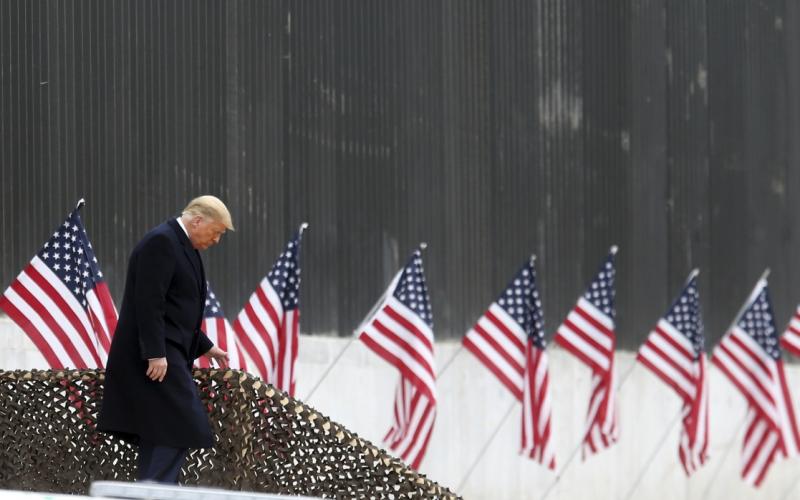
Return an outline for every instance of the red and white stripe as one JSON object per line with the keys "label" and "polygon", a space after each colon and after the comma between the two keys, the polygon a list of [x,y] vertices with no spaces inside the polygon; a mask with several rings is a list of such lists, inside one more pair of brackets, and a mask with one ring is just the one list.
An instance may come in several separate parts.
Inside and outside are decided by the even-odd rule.
{"label": "red and white stripe", "polygon": [[591,368],[593,372],[591,394],[587,416],[587,428],[584,435],[583,455],[594,453],[616,442],[618,435],[615,402],[615,377],[613,368],[615,341],[614,321],[582,296],[558,330],[553,340]]}
{"label": "red and white stripe", "polygon": [[794,356],[800,357],[800,306],[798,306],[785,331],[781,339],[781,346]]}
{"label": "red and white stripe", "polygon": [[429,399],[423,391],[418,390],[416,385],[401,376],[396,389],[394,407],[394,423],[384,438],[389,447],[398,453],[400,457],[417,470],[424,456],[434,427],[436,415],[436,407],[435,402]]}
{"label": "red and white stripe", "polygon": [[[226,318],[222,317],[205,317],[202,322],[201,328],[206,334],[209,339],[217,346],[228,353],[229,361],[229,367],[235,369],[246,370],[247,368],[244,355],[237,344],[235,338],[234,332],[230,324]],[[206,356],[201,356],[197,361],[199,368],[210,368],[211,364]]]}
{"label": "red and white stripe", "polygon": [[111,341],[117,325],[118,315],[116,308],[107,285],[105,282],[97,282],[93,288],[87,291],[86,296],[88,308],[89,319],[94,331],[101,346],[100,356],[104,366],[110,349]]}
{"label": "red and white stripe", "polygon": [[521,326],[497,303],[493,302],[487,311],[467,333],[461,343],[483,363],[518,400],[522,401],[525,369],[526,363],[526,336]]}
{"label": "red and white stripe", "polygon": [[636,359],[672,388],[683,401],[683,422],[678,453],[685,471],[689,476],[706,461],[706,452],[708,448],[708,381],[706,377],[707,367],[705,354],[701,352],[698,360],[694,359],[694,348],[688,338],[662,317],[640,349]]}
{"label": "red and white stripe", "polygon": [[551,402],[549,386],[548,364],[546,352],[535,347],[532,341],[528,341],[526,352],[527,361],[523,384],[522,414],[521,453],[552,470],[556,468],[555,453],[551,437]]}
{"label": "red and white stripe", "polygon": [[679,445],[679,457],[687,475],[691,475],[705,463],[708,457],[709,431],[709,393],[707,373],[707,362],[704,352],[699,359],[699,367],[695,385],[695,395],[689,404],[684,405],[683,424]]}
{"label": "red and white stripe", "polygon": [[736,325],[726,334],[714,350],[712,361],[731,381],[746,398],[750,406],[743,450],[743,461],[741,475],[746,482],[757,486],[761,484],[775,458],[781,456],[786,458],[796,456],[800,451],[800,438],[781,359],[774,360],[748,334]]}
{"label": "red and white stripe", "polygon": [[618,434],[617,417],[615,403],[615,380],[613,376],[606,378],[595,373],[592,377],[592,385],[589,406],[587,413],[587,426],[583,440],[582,454],[584,458],[601,450],[609,447],[618,440]]}
{"label": "red and white stripe", "polygon": [[667,321],[662,318],[658,323],[638,352],[637,359],[669,385],[686,401],[694,399],[699,366],[695,363],[694,349],[690,341]]}
{"label": "red and white stripe", "polygon": [[73,294],[37,255],[31,261],[11,284],[0,299],[0,308],[23,329],[42,354],[50,367],[56,369],[69,367],[78,368],[103,368],[106,362],[112,334],[116,326],[117,313],[105,283],[99,283],[95,289],[87,293],[88,306],[85,310]]}
{"label": "red and white stripe", "polygon": [[374,314],[360,328],[360,340],[385,360],[397,368],[401,374],[426,394],[429,399],[435,403],[436,399],[434,350],[433,349],[433,332],[426,322],[393,296],[393,291],[402,273],[398,273]]}
{"label": "red and white stripe", "polygon": [[296,378],[294,369],[297,353],[299,309],[284,310],[280,297],[265,276],[233,323],[233,328],[236,333],[239,344],[248,358],[246,364],[257,376],[294,396]]}
{"label": "red and white stripe", "polygon": [[708,384],[706,376],[706,360],[705,353],[699,353],[699,357],[695,360],[694,348],[688,338],[662,317],[638,352],[636,359],[676,391],[683,401],[683,427],[679,443],[679,457],[688,476],[705,463],[708,443]]}
{"label": "red and white stripe", "polygon": [[614,321],[582,296],[558,329],[554,339],[557,343],[590,367],[595,373],[604,374],[610,372],[613,363],[615,343]]}
{"label": "red and white stripe", "polygon": [[395,393],[394,422],[385,439],[390,449],[396,452],[414,468],[418,468],[425,455],[435,420],[436,408],[436,380],[433,345],[433,331],[424,320],[394,297],[394,291],[402,275],[402,270],[395,277],[381,300],[358,330],[360,340],[383,359],[396,367],[402,376]]}
{"label": "red and white stripe", "polygon": [[279,331],[278,354],[278,362],[276,368],[276,386],[285,390],[292,396],[295,394],[296,382],[296,374],[295,370],[298,353],[299,329],[299,319],[300,313],[299,309],[292,309],[283,313],[283,322]]}

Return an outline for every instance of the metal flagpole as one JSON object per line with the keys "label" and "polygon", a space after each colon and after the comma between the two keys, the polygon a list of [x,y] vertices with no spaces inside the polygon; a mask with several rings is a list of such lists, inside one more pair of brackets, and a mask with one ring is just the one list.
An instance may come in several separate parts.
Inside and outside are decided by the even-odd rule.
{"label": "metal flagpole", "polygon": [[[573,450],[564,465],[558,473],[554,480],[546,490],[540,500],[545,500],[550,494],[559,482],[581,448],[584,440],[582,436],[582,438]],[[619,381],[616,391],[618,395],[624,384],[626,382],[633,371],[638,364],[634,361],[631,366]]]}
{"label": "metal flagpole", "polygon": [[673,419],[646,463],[637,477],[634,483],[623,500],[629,500],[635,491],[657,455],[660,450],[666,442],[667,439],[674,426],[680,419],[683,413],[683,409],[682,407]]}
{"label": "metal flagpole", "polygon": [[465,485],[475,467],[477,466],[485,455],[486,451],[511,413],[518,401],[514,400],[493,432],[480,451],[477,457],[473,462],[465,475],[461,480],[455,491],[461,491],[463,486]]}
{"label": "metal flagpole", "polygon": [[325,371],[315,384],[311,390],[308,394],[303,400],[304,403],[308,403],[310,399],[322,382],[328,375],[334,366],[336,365],[343,355],[352,344],[356,337],[354,333],[350,338],[346,345],[342,348],[331,364],[329,364]]}
{"label": "metal flagpole", "polygon": [[[564,466],[556,477],[553,483],[549,486],[541,500],[545,500],[549,495],[552,490],[560,480],[564,472],[569,466],[579,450],[580,450],[583,443],[582,439],[572,452]],[[632,365],[620,380],[617,389],[618,394],[630,375],[638,364],[635,360]],[[687,284],[693,278],[699,274],[699,269],[693,269],[686,281]]]}
{"label": "metal flagpole", "polygon": [[[486,451],[511,413],[517,401],[512,401],[512,403],[499,423],[496,427],[492,434],[483,446],[474,462],[472,463],[467,472],[460,482],[456,490],[460,491],[470,476],[472,472],[482,459]],[[461,346],[454,356],[450,359],[442,370],[439,375],[449,366],[452,361],[463,349],[463,342]],[[536,258],[535,254],[530,256],[531,264],[535,262]]]}
{"label": "metal flagpole", "polygon": [[437,379],[441,377],[443,373],[447,370],[456,357],[463,351],[463,344],[460,344],[459,347],[444,365],[437,374]]}
{"label": "metal flagpole", "polygon": [[[655,450],[634,484],[625,498],[625,500],[630,498],[654,459],[657,453],[663,445],[669,433],[683,412],[682,408],[677,417],[673,420],[659,445]],[[733,444],[733,441],[726,449],[722,456],[718,466],[711,480],[703,493],[702,498],[706,498],[706,496],[709,492],[710,487],[718,475],[723,463]],[[745,421],[743,419],[737,427],[736,435]]]}
{"label": "metal flagpole", "polygon": [[[455,358],[463,351],[464,347],[462,342],[457,350],[451,357],[444,365],[437,375],[437,378],[441,376],[446,370],[450,365]],[[531,264],[536,260],[536,255],[531,255]]]}
{"label": "metal flagpole", "polygon": [[[392,284],[402,272],[401,269],[395,276],[389,286],[370,309],[365,317],[355,330],[346,345],[343,347],[334,360],[326,369],[303,401],[307,403],[323,381],[329,374],[332,369],[338,362],[346,351],[351,346],[364,325],[373,317],[379,307],[383,302],[389,289],[390,289]],[[419,246],[420,250],[425,250],[427,247],[427,243],[421,242]],[[301,225],[301,230],[304,229]]]}
{"label": "metal flagpole", "polygon": [[798,475],[798,476],[793,482],[789,488],[785,490],[785,492],[780,498],[780,500],[787,500],[790,498],[793,491],[797,486],[800,481],[800,475]]}
{"label": "metal flagpole", "polygon": [[749,295],[747,299],[740,308],[728,328],[724,333],[725,334],[732,330],[735,325],[740,318],[746,308],[748,307],[755,297],[755,295],[762,281],[766,281],[770,273],[770,269],[766,268],[759,279]]}
{"label": "metal flagpole", "polygon": [[[718,476],[726,457],[733,447],[736,436],[741,428],[745,423],[747,419],[747,412],[737,428],[734,437],[726,448],[716,469],[711,479],[707,485],[703,493],[702,498],[706,497]],[[757,282],[747,299],[740,308],[729,327],[725,333],[731,331],[745,310],[753,300],[758,289],[761,285],[762,281],[766,281],[770,273],[770,269],[766,268]]]}
{"label": "metal flagpole", "polygon": [[714,473],[709,481],[700,498],[708,498],[707,496],[720,472],[727,456],[733,447],[737,434],[738,436],[739,431],[745,423],[747,416],[747,412],[744,417],[736,428],[736,432],[735,432],[730,444],[726,448],[721,457],[718,465]]}
{"label": "metal flagpole", "polygon": [[[565,471],[569,468],[575,457],[583,445],[585,435],[584,435],[573,450],[562,468],[557,474],[555,479],[545,491],[540,500],[544,500],[548,497],[555,487],[560,481],[563,476]],[[631,366],[623,376],[618,383],[616,390],[617,394],[619,392],[624,384],[627,380],[637,364],[634,359],[634,361]],[[618,245],[613,245],[610,249],[610,253],[614,255],[618,252]]]}
{"label": "metal flagpole", "polygon": [[387,292],[384,292],[370,309],[368,313],[350,337],[349,341],[347,343],[340,351],[333,361],[326,369],[303,401],[308,403],[310,399],[322,382],[329,374],[332,369],[338,362],[344,354],[353,343],[360,331],[362,326],[372,318],[377,309],[384,300]]}
{"label": "metal flagpole", "polygon": [[[666,440],[675,424],[678,422],[683,413],[684,409],[683,406],[673,419],[656,447],[634,482],[628,493],[624,498],[626,500],[630,499],[654,460],[660,450],[666,442]],[[699,275],[699,269],[695,268],[690,273],[683,286],[686,286],[694,278]]]}
{"label": "metal flagpole", "polygon": [[[714,474],[711,478],[711,480],[703,493],[702,498],[706,498],[709,489],[719,473],[725,460],[725,459],[733,446],[733,440],[725,450]],[[655,454],[660,450],[664,443],[662,439],[662,441],[658,448],[654,451],[652,456],[646,465],[644,469],[637,479],[635,483],[625,498],[627,500],[633,493],[650,465],[650,463],[655,458]],[[736,434],[738,434],[747,417],[747,413],[744,418],[736,427]],[[675,424],[674,420],[667,431],[668,435],[670,431]],[[715,366],[715,365],[709,363],[709,370]],[[678,413],[679,417],[683,411],[681,408],[681,413]],[[740,313],[737,318],[742,314]]]}

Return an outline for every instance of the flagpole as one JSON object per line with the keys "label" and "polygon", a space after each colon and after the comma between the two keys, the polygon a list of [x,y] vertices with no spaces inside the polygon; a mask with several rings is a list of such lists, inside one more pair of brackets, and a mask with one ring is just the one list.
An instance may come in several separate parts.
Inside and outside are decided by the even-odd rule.
{"label": "flagpole", "polygon": [[682,407],[670,423],[666,431],[639,474],[634,483],[623,500],[629,500],[639,485],[660,450],[666,442],[667,439],[673,428],[680,418],[683,413],[683,409]]}
{"label": "flagpole", "polygon": [[712,477],[709,481],[700,498],[708,498],[707,496],[720,472],[727,456],[733,447],[737,434],[738,436],[739,431],[745,423],[747,418],[747,412],[744,417],[736,428],[736,431],[733,436],[729,445],[727,446],[720,459],[716,469]]}
{"label": "flagpole", "polygon": [[[517,401],[512,401],[511,405],[493,432],[480,451],[477,458],[472,464],[456,489],[458,491],[460,491],[470,476],[472,472],[482,459],[486,451],[497,435],[513,409]],[[455,357],[463,350],[463,342],[455,355],[447,362],[445,366],[439,374],[439,377],[450,364]],[[537,256],[533,254],[530,257],[530,262],[532,269],[533,267]]]}
{"label": "flagpole", "polygon": [[501,420],[489,438],[484,444],[477,456],[460,482],[455,491],[461,491],[475,468],[481,461],[484,457],[486,451],[495,438],[512,411],[517,402],[515,399],[511,404]]}
{"label": "flagpole", "polygon": [[[554,481],[545,492],[541,500],[545,500],[549,495],[552,490],[560,480],[566,470],[573,460],[577,453],[581,448],[583,444],[583,438],[572,452],[568,459]],[[634,360],[631,366],[619,381],[617,388],[617,394],[621,391],[622,387],[638,364],[635,359]],[[690,273],[685,283],[686,285],[694,278],[699,275],[699,269],[695,268]],[[611,250],[611,253],[616,253],[618,247],[614,246]],[[768,269],[762,277],[764,280],[768,274]],[[744,310],[743,308],[739,315]]]}
{"label": "flagpole", "polygon": [[[635,491],[657,455],[658,451],[662,448],[673,427],[683,413],[683,409],[682,407],[671,422],[656,448],[655,448],[648,461],[645,465],[637,478],[625,497],[625,500],[629,500]],[[685,282],[684,286],[686,286],[695,278],[699,275],[699,269],[695,268],[690,273]]]}
{"label": "flagpole", "polygon": [[[540,500],[545,500],[550,494],[558,483],[559,483],[565,472],[570,466],[578,452],[583,446],[585,436],[585,432],[581,439],[572,451],[563,466],[557,474],[554,480],[546,490]],[[631,366],[621,378],[617,385],[616,392],[618,393],[638,363],[634,361]],[[618,245],[612,245],[609,250],[609,253],[615,257],[618,252]]]}
{"label": "flagpole", "polygon": [[[558,473],[555,479],[545,491],[540,500],[545,500],[549,495],[555,486],[559,483],[565,472],[568,468],[583,445],[585,434],[573,450],[564,465]],[[622,377],[617,385],[616,392],[619,393],[638,363],[634,360],[630,367]]]}
{"label": "flagpole", "polygon": [[733,329],[733,328],[738,321],[745,310],[752,302],[755,298],[757,292],[762,283],[766,281],[770,273],[770,269],[766,268],[759,279],[756,283],[748,297],[742,305],[728,328],[722,335],[726,334]]}
{"label": "flagpole", "polygon": [[[363,325],[371,319],[375,311],[383,301],[391,285],[378,299],[370,309],[368,313],[350,337],[350,339],[337,355],[334,360],[326,369],[303,401],[307,403],[323,381],[329,374],[332,369],[339,361],[344,354],[352,344],[361,330]],[[422,242],[418,245],[420,250],[424,250],[428,247],[426,242]],[[309,226],[304,222],[300,228],[300,233]],[[392,281],[396,279],[399,274],[399,272]]]}
{"label": "flagpole", "polygon": [[[770,273],[770,269],[766,268],[749,295],[739,310],[725,333],[730,332],[739,320],[741,316],[746,309],[752,302],[759,288],[767,279]],[[705,498],[713,485],[720,472],[725,459],[732,448],[734,444],[736,436],[741,428],[745,423],[747,419],[747,412],[744,417],[736,428],[736,432],[730,443],[726,448],[712,477],[705,489],[702,498]]]}
{"label": "flagpole", "polygon": [[75,210],[77,210],[83,206],[84,204],[85,206],[85,200],[86,199],[82,198],[78,200]]}
{"label": "flagpole", "polygon": [[303,402],[308,403],[310,399],[322,382],[328,375],[332,369],[338,362],[354,341],[356,337],[353,335],[344,347],[340,351],[331,364],[329,364],[325,371],[315,384],[311,390],[308,394],[304,399]]}
{"label": "flagpole", "polygon": [[791,494],[800,482],[800,476],[798,476],[793,482],[789,488],[785,490],[785,492],[780,498],[780,500],[787,500],[789,499]]}
{"label": "flagpole", "polygon": [[463,344],[460,344],[459,347],[443,366],[437,374],[437,379],[441,377],[443,373],[447,370],[454,360],[463,350]]}
{"label": "flagpole", "polygon": [[325,378],[326,378],[334,366],[335,366],[357,337],[356,337],[360,331],[362,326],[371,318],[375,310],[383,300],[385,296],[385,292],[376,302],[371,308],[364,320],[360,323],[356,329],[352,334],[348,342],[339,352],[331,364],[329,364],[325,371],[316,383],[303,401],[307,403]]}

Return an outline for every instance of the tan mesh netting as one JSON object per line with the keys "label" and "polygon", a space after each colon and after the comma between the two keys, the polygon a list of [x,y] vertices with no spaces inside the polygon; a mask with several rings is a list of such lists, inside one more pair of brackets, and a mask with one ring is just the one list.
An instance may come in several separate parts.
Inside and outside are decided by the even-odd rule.
{"label": "tan mesh netting", "polygon": [[[188,485],[203,485],[239,490],[340,498],[457,498],[452,492],[427,479],[398,460],[307,406],[243,371],[211,369],[193,371],[203,400],[208,407],[216,435],[215,449],[193,450],[186,461],[181,482]],[[0,371],[0,488],[70,493],[86,493],[92,480],[132,480],[135,473],[136,448],[95,430],[97,407],[102,397],[104,373],[100,370],[65,371],[34,370],[30,371]]]}

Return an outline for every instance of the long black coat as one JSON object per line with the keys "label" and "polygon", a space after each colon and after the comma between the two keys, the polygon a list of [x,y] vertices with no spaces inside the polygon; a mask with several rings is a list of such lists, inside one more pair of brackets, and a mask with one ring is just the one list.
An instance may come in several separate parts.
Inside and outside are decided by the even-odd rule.
{"label": "long black coat", "polygon": [[[212,435],[207,413],[203,407],[191,375],[191,366],[194,359],[207,352],[214,345],[200,329],[206,294],[206,282],[201,258],[176,220],[170,220],[150,231],[137,245],[130,256],[124,295],[118,323],[112,342],[106,369],[104,396],[98,423],[99,430],[115,434],[128,441],[136,443],[143,439],[154,444],[182,448],[206,448],[212,446]],[[146,375],[148,359],[166,357],[168,362],[167,372],[163,382],[151,381]]]}

